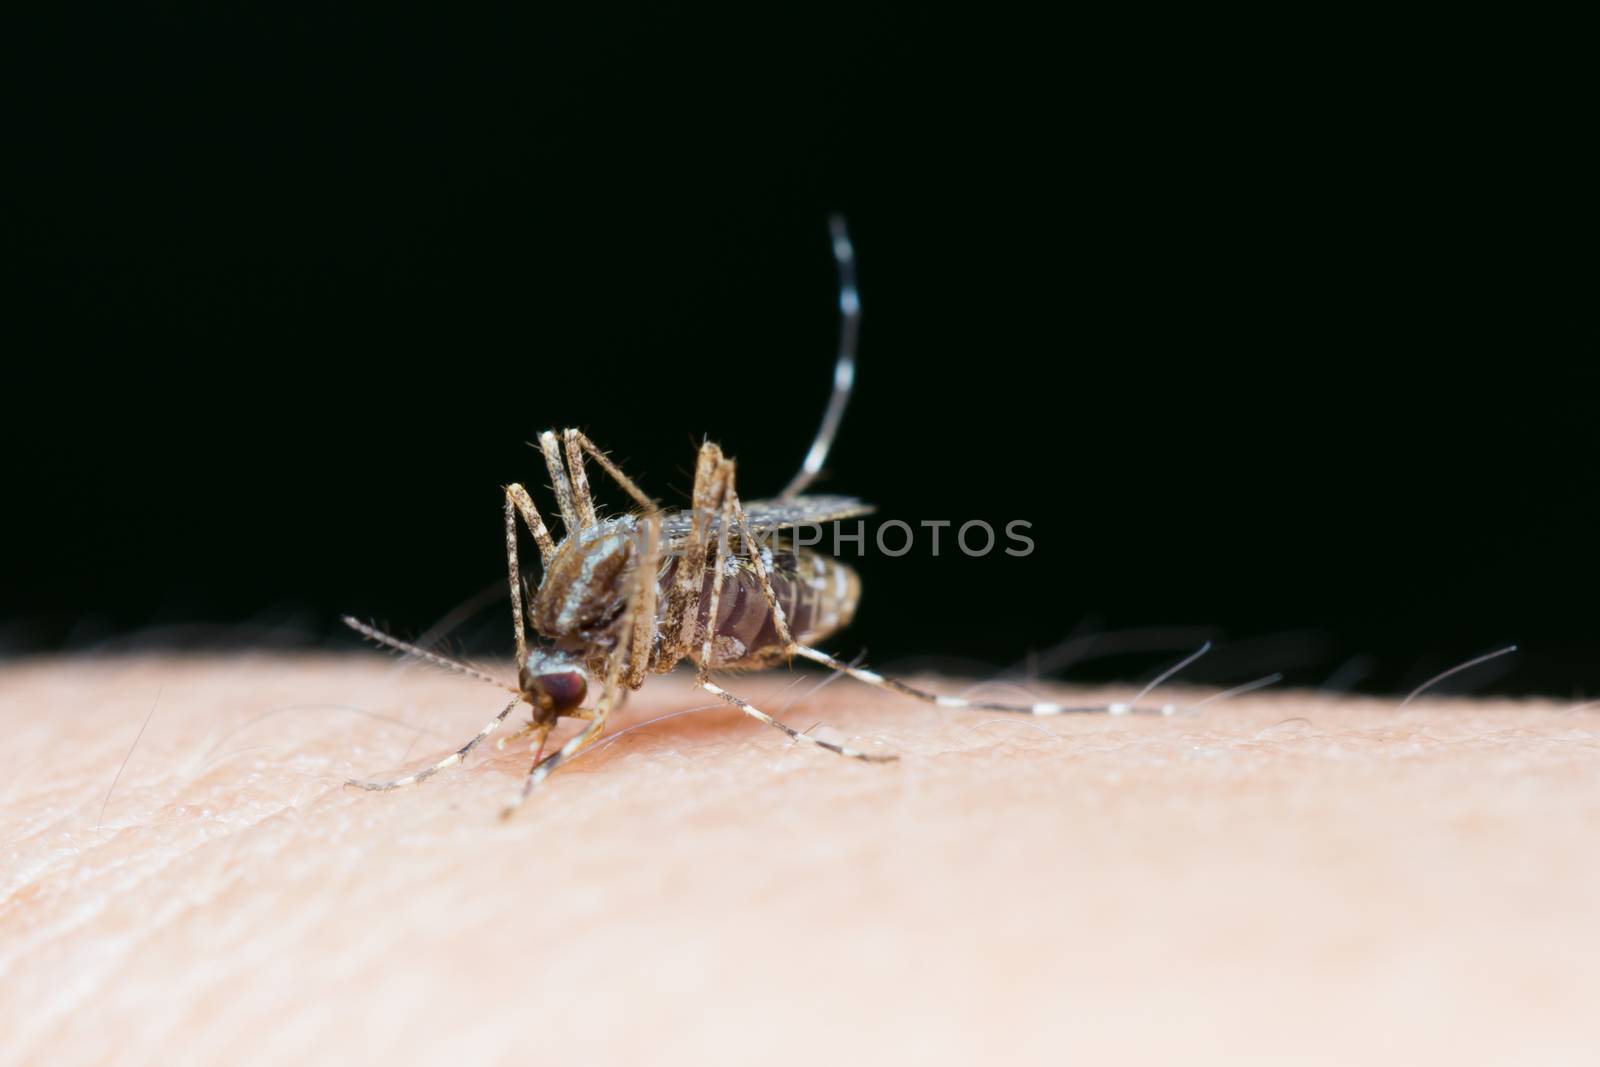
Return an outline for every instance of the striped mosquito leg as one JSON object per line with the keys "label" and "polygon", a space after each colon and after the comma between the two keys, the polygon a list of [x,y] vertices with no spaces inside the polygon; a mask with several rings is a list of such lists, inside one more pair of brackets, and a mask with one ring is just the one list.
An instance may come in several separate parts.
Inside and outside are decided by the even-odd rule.
{"label": "striped mosquito leg", "polygon": [[509,589],[514,628],[515,661],[519,671],[527,662],[528,656],[524,617],[523,595],[518,546],[518,534],[516,526],[516,499],[511,490],[516,487],[507,487],[504,509]]}
{"label": "striped mosquito leg", "polygon": [[798,731],[710,681],[706,679],[698,682],[699,686],[720,699],[738,708],[747,715],[781,731],[795,741],[803,741],[842,756],[872,762],[890,762],[899,758],[892,754],[876,754],[866,753],[814,737],[809,734]]}
{"label": "striped mosquito leg", "polygon": [[632,594],[630,608],[634,617],[627,669],[627,684],[635,689],[642,683],[651,665],[651,654],[657,634],[656,621],[659,592],[658,575],[660,559],[660,518],[651,514],[642,520],[642,536],[639,555],[634,568],[636,586]]}
{"label": "striped mosquito leg", "polygon": [[[1135,710],[1134,703],[1084,706],[1072,706],[1049,702],[1026,704],[998,703],[932,693],[839,660],[819,650],[794,644],[792,652],[870,685],[891,690],[934,705],[953,709],[994,711],[1043,716],[1070,714],[1102,713],[1116,715],[1125,714]],[[1178,709],[1165,705],[1159,711],[1170,714]]]}
{"label": "striped mosquito leg", "polygon": [[732,493],[732,510],[736,519],[745,552],[751,563],[773,619],[775,632],[784,648],[792,647],[794,643],[784,609],[772,586],[764,557],[764,548],[751,534],[744,511],[736,493]]}
{"label": "striped mosquito leg", "polygon": [[843,217],[836,215],[829,219],[830,234],[838,273],[838,303],[840,315],[840,331],[837,359],[835,364],[833,389],[820,426],[800,470],[779,495],[780,500],[801,494],[821,472],[853,389],[855,372],[855,353],[860,320],[861,304],[855,280],[854,252]]}
{"label": "striped mosquito leg", "polygon": [[480,730],[477,735],[454,753],[428,768],[402,777],[386,781],[374,781],[351,779],[347,781],[348,785],[371,791],[390,791],[414,785],[455,764],[463,761],[466,756],[492,733],[521,702],[520,697],[511,702],[493,719]]}
{"label": "striped mosquito leg", "polygon": [[513,505],[522,516],[539,549],[542,563],[547,566],[555,551],[555,544],[536,506],[522,485],[514,483],[506,487],[508,503]]}
{"label": "striped mosquito leg", "polygon": [[[776,618],[782,620],[782,609],[773,593],[757,548],[751,538],[734,487],[735,468],[733,462],[725,460],[718,467],[718,477],[721,482],[722,502],[711,594],[709,598],[708,624],[699,662],[697,685],[718,698],[738,708],[747,715],[781,731],[795,741],[803,741],[845,757],[874,762],[887,762],[898,758],[891,754],[869,754],[816,738],[796,730],[712,682],[708,676],[713,657],[713,642],[726,562],[729,555],[730,528],[736,514],[769,606],[778,613]],[[783,632],[787,641],[787,627],[784,623]]]}
{"label": "striped mosquito leg", "polygon": [[694,529],[685,542],[677,547],[678,567],[673,587],[669,592],[663,621],[659,629],[662,639],[660,655],[664,662],[676,662],[690,653],[697,623],[706,557],[710,547],[709,536],[710,509],[714,500],[714,480],[721,461],[720,447],[711,442],[705,442],[698,453],[692,497]]}
{"label": "striped mosquito leg", "polygon": [[569,464],[581,467],[581,456],[574,451],[575,447],[580,448],[596,461],[605,472],[647,512],[659,511],[659,505],[647,495],[602,451],[580,430],[570,428],[565,431],[568,450]]}
{"label": "striped mosquito leg", "polygon": [[717,530],[717,550],[713,562],[713,577],[711,593],[708,599],[707,620],[699,662],[699,680],[703,682],[712,663],[720,602],[730,548],[730,530],[734,500],[732,485],[735,467],[731,460],[723,460],[718,466],[716,475],[721,492],[721,512]]}
{"label": "striped mosquito leg", "polygon": [[588,482],[581,448],[577,439],[575,429],[567,429],[564,434],[567,465],[570,473],[576,508],[581,524],[585,527],[596,525],[598,520],[591,489]]}
{"label": "striped mosquito leg", "polygon": [[564,469],[557,437],[551,430],[540,434],[539,440],[552,481],[552,487],[567,535],[574,534],[582,528],[574,502],[572,489]]}

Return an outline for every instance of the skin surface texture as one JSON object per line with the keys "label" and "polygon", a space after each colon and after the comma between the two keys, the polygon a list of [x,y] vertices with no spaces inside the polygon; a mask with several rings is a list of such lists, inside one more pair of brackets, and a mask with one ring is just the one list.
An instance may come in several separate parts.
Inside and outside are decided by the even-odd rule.
{"label": "skin surface texture", "polygon": [[[414,789],[375,795],[343,787],[345,777],[389,777],[432,761],[467,739],[507,698],[481,683],[370,655],[24,659],[0,670],[0,1061],[8,1063],[986,1063],[1019,1062],[1586,1063],[1600,1048],[1593,993],[1600,987],[1600,711],[1544,702],[1348,699],[1269,689],[1174,716],[1028,718],[942,710],[802,669],[728,678],[726,686],[800,729],[900,760],[870,765],[801,745],[694,690],[686,675],[654,679],[614,716],[609,739],[549,779],[510,823],[496,817],[526,772],[526,742],[478,753]],[[1033,699],[1128,700],[1128,690],[1072,691],[1036,685]],[[1210,694],[1166,687],[1151,702],[1192,703]],[[921,677],[931,689],[960,694],[970,682]]]}

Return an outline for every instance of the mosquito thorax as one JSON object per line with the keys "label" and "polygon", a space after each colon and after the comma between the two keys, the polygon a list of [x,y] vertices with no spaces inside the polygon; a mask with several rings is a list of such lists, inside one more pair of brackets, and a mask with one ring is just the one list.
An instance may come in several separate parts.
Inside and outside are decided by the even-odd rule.
{"label": "mosquito thorax", "polygon": [[624,514],[575,533],[560,544],[547,567],[531,606],[530,616],[535,628],[545,636],[558,639],[587,635],[612,618],[624,597],[623,579],[636,546],[637,526],[634,517]]}

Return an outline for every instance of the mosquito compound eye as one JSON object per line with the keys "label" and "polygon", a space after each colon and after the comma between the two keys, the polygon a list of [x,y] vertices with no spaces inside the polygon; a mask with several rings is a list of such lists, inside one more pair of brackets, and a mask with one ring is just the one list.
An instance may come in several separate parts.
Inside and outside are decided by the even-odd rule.
{"label": "mosquito compound eye", "polygon": [[532,679],[532,689],[541,699],[541,705],[547,701],[549,709],[559,715],[578,708],[582,704],[587,692],[586,677],[580,671],[562,671],[535,675]]}

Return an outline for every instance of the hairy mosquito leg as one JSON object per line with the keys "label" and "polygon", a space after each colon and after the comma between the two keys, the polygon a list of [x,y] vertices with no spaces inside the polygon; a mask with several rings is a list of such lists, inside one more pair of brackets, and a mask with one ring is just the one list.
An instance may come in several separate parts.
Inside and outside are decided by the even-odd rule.
{"label": "hairy mosquito leg", "polygon": [[750,560],[769,610],[772,614],[776,636],[786,650],[795,646],[785,611],[772,586],[762,548],[751,534],[742,506],[731,483],[728,488],[731,504],[746,554]]}
{"label": "hairy mosquito leg", "polygon": [[586,453],[630,496],[648,513],[661,510],[659,505],[647,495],[602,451],[580,430],[570,427],[565,433],[568,466],[573,469],[575,483],[583,470],[582,453]]}
{"label": "hairy mosquito leg", "polygon": [[[1041,716],[1098,713],[1120,715],[1136,710],[1134,704],[1117,704],[1082,706],[1071,706],[1050,702],[1040,702],[1032,704],[1011,704],[973,700],[966,698],[936,694],[849,664],[819,650],[796,644],[792,646],[793,654],[809,659],[867,684],[894,691],[937,706],[956,709],[996,711]],[[1177,710],[1164,707],[1159,711],[1169,715]]]}
{"label": "hairy mosquito leg", "polygon": [[792,498],[803,492],[821,471],[841,421],[853,388],[855,372],[855,355],[860,319],[860,301],[855,281],[854,252],[843,216],[835,215],[828,220],[833,251],[837,266],[839,285],[840,335],[832,392],[821,424],[800,470],[779,495],[780,499]]}
{"label": "hairy mosquito leg", "polygon": [[372,781],[357,779],[348,779],[347,785],[370,791],[389,791],[415,785],[444,769],[463,761],[468,754],[494,731],[521,702],[520,697],[511,702],[493,719],[480,730],[477,735],[455,752],[426,769],[388,781]]}
{"label": "hairy mosquito leg", "polygon": [[556,498],[567,536],[571,536],[582,528],[578,512],[575,507],[572,488],[563,465],[558,441],[553,431],[545,431],[538,438],[552,482],[552,490]]}
{"label": "hairy mosquito leg", "polygon": [[867,753],[814,737],[808,733],[796,730],[706,678],[702,678],[697,684],[703,689],[740,710],[750,717],[781,731],[795,741],[803,741],[842,756],[872,762],[891,762],[899,758],[893,754],[877,754]]}
{"label": "hairy mosquito leg", "polygon": [[[520,669],[528,662],[528,650],[525,630],[524,591],[520,570],[516,514],[520,507],[519,494],[532,508],[532,502],[520,485],[515,484],[506,488],[504,511],[509,590],[513,618],[516,666]],[[551,552],[545,552],[550,537],[535,509],[533,516],[538,525],[529,524],[538,540],[543,562],[548,565]]]}
{"label": "hairy mosquito leg", "polygon": [[668,596],[660,631],[663,640],[658,659],[664,664],[673,664],[688,655],[693,647],[704,574],[709,548],[709,519],[716,500],[714,481],[723,459],[719,446],[705,441],[698,453],[691,503],[693,522],[692,532],[679,548],[676,577]]}
{"label": "hairy mosquito leg", "polygon": [[660,516],[652,513],[642,520],[639,554],[634,564],[634,589],[629,606],[633,619],[630,625],[631,640],[627,649],[628,659],[625,682],[628,689],[637,688],[642,684],[651,667],[651,654],[657,638],[657,606],[659,594],[658,574],[661,553]]}
{"label": "hairy mosquito leg", "polygon": [[547,566],[555,551],[556,545],[537,508],[530,496],[521,484],[514,483],[506,487],[507,500],[521,515],[536,543],[540,553],[542,564]]}
{"label": "hairy mosquito leg", "polygon": [[576,430],[569,429],[564,432],[566,462],[573,490],[575,507],[577,511],[580,523],[585,528],[597,525],[599,521],[588,480],[581,450],[575,436]]}
{"label": "hairy mosquito leg", "polygon": [[[716,552],[712,566],[713,582],[707,610],[705,631],[699,657],[699,681],[704,683],[713,660],[720,601],[726,574],[726,564],[730,549],[730,530],[734,504],[733,483],[735,468],[733,461],[724,459],[718,465],[713,479],[720,502],[720,520],[717,524]],[[697,618],[699,613],[696,609],[690,617]]]}

